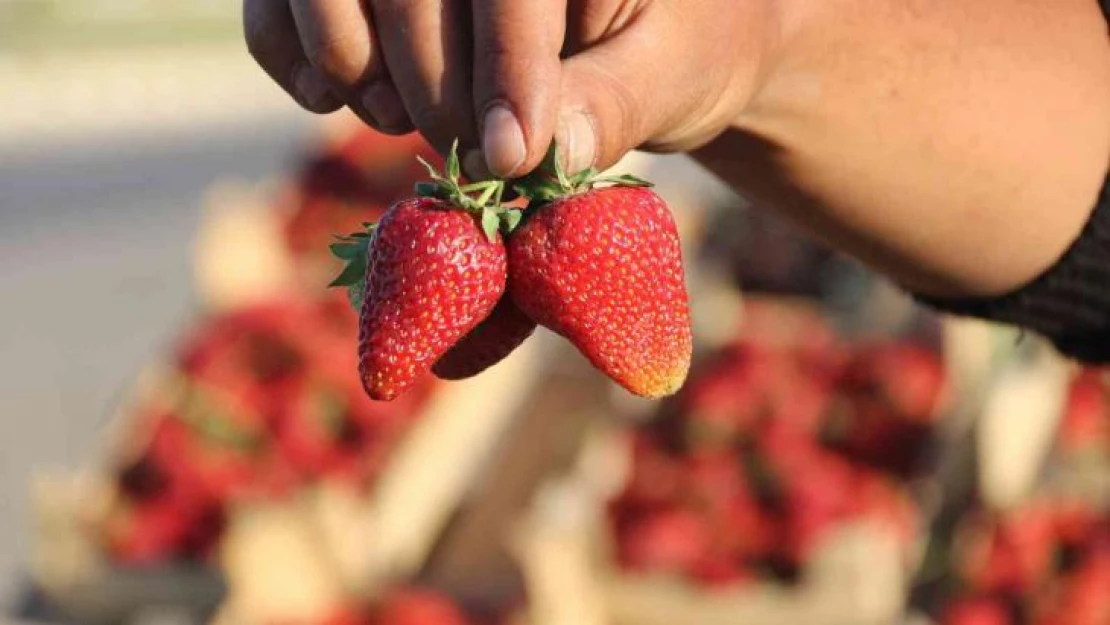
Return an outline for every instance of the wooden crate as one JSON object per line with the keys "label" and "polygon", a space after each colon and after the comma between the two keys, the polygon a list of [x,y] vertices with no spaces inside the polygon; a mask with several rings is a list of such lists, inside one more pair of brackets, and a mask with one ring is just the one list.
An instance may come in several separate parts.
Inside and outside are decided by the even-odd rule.
{"label": "wooden crate", "polygon": [[889,624],[902,610],[907,572],[904,554],[895,537],[883,528],[862,524],[841,527],[814,556],[797,587],[765,584],[731,590],[702,590],[680,580],[660,576],[627,574],[614,565],[601,507],[619,478],[620,457],[611,433],[601,429],[594,432],[577,471],[565,479],[551,481],[537,499],[532,514],[522,521],[514,537],[534,607],[532,614],[535,625],[660,625],[678,623],[693,625],[731,625],[738,623],[757,625],[792,625],[797,623],[838,625]]}

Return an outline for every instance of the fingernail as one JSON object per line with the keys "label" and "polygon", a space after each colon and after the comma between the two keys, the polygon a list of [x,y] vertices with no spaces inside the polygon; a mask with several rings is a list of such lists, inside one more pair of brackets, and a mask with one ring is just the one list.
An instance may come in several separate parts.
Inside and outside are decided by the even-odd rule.
{"label": "fingernail", "polygon": [[474,149],[467,152],[464,156],[462,162],[464,171],[470,180],[484,180],[492,177],[487,167],[485,159],[480,150]]}
{"label": "fingernail", "polygon": [[564,152],[566,156],[567,170],[573,174],[593,166],[596,158],[596,137],[593,124],[588,116],[582,112],[574,112],[563,117],[561,121],[561,132]]}
{"label": "fingernail", "polygon": [[313,68],[304,65],[296,71],[294,78],[294,87],[303,106],[314,111],[320,111],[328,109],[336,100],[325,77]]}
{"label": "fingernail", "polygon": [[385,82],[379,81],[373,83],[365,89],[360,100],[365,112],[372,117],[377,126],[384,131],[398,131],[406,127],[408,115],[398,94],[392,85]]}
{"label": "fingernail", "polygon": [[503,105],[494,105],[485,115],[483,122],[483,151],[490,173],[503,177],[507,177],[514,173],[523,163],[526,157],[526,146],[522,127],[513,113]]}

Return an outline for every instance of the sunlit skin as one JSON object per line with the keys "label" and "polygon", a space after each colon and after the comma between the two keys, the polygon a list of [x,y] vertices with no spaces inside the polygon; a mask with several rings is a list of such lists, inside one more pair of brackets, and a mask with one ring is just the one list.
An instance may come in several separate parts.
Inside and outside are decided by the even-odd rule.
{"label": "sunlit skin", "polygon": [[935,295],[996,295],[1020,287],[1052,264],[1074,239],[1089,215],[1110,164],[1110,37],[1096,0],[558,0],[244,0],[247,46],[265,70],[305,108],[320,113],[348,106],[371,125],[394,134],[417,129],[442,151],[458,136],[469,172],[512,177],[537,166],[553,137],[560,141],[571,169],[611,165],[631,148],[689,152],[749,198],[795,219],[819,237],[884,271],[908,288]]}

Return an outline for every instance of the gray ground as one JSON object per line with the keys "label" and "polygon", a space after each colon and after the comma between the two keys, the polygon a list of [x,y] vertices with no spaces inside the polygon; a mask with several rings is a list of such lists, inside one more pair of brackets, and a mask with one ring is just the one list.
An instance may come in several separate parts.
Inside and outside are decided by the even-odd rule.
{"label": "gray ground", "polygon": [[135,372],[196,310],[191,289],[189,254],[203,192],[214,180],[228,177],[248,180],[274,176],[283,169],[309,127],[310,117],[290,109],[288,115],[222,126],[94,140],[3,151],[0,155],[0,606],[14,599],[20,588],[29,535],[28,492],[31,476],[38,470],[75,466],[91,454],[114,400]]}

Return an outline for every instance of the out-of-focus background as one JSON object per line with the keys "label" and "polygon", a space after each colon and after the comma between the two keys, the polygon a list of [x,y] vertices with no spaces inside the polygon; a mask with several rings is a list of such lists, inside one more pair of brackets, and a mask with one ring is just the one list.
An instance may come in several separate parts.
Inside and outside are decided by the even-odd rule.
{"label": "out-of-focus background", "polygon": [[342,295],[324,288],[339,268],[327,249],[332,237],[377,217],[422,175],[414,157],[437,158],[418,137],[384,138],[341,114],[320,118],[301,111],[255,67],[241,41],[238,3],[227,0],[0,0],[0,620],[0,624],[437,625],[512,623],[539,625],[771,624],[1110,625],[1110,400],[1103,371],[1076,369],[1034,339],[1005,328],[935,317],[854,263],[813,244],[773,217],[757,213],[681,156],[631,155],[615,168],[652,179],[673,210],[684,243],[695,335],[695,368],[679,396],[656,404],[633,399],[610,383],[562,340],[542,329],[509,359],[470,381],[447,383],[428,377],[402,399],[382,405],[363,397],[354,368],[355,318]]}
{"label": "out-of-focus background", "polygon": [[205,194],[222,180],[256,182],[270,179],[290,165],[315,123],[264,78],[243,49],[236,2],[193,0],[1,0],[0,5],[0,315],[0,441],[0,601],[9,606],[22,585],[30,544],[29,486],[34,473],[50,467],[72,467],[90,459],[117,402],[138,370],[197,312],[198,302],[192,284],[192,253]]}

